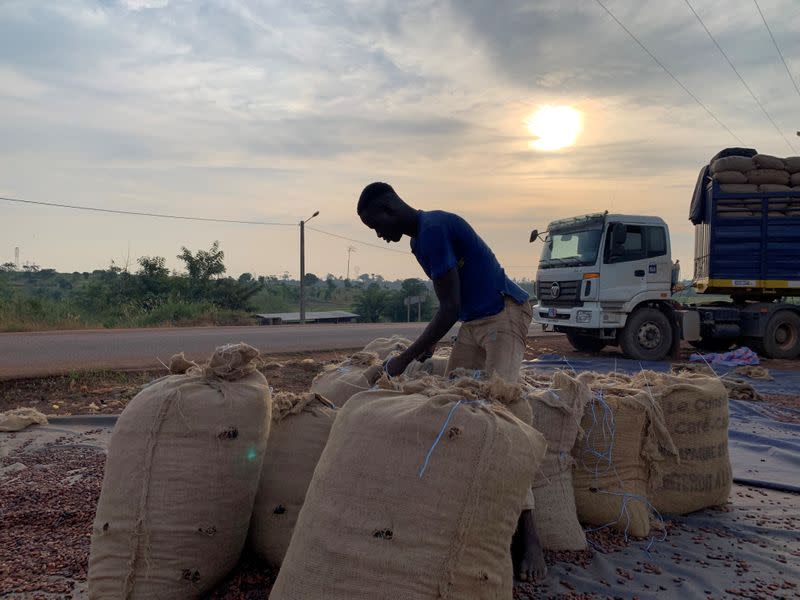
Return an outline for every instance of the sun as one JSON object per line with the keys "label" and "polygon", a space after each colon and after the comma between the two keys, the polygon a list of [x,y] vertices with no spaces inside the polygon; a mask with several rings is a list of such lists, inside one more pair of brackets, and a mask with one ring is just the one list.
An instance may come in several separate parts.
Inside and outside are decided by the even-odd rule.
{"label": "sun", "polygon": [[529,131],[535,138],[530,144],[532,148],[542,151],[555,151],[573,145],[582,129],[583,116],[581,112],[570,106],[543,106],[528,118],[526,123]]}

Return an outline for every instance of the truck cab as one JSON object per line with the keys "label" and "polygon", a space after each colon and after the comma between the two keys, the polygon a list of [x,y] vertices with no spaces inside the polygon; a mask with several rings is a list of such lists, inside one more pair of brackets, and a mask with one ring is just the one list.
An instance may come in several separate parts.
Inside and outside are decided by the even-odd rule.
{"label": "truck cab", "polygon": [[669,353],[675,340],[675,315],[670,298],[678,276],[671,258],[670,239],[667,225],[660,217],[599,213],[554,221],[541,236],[536,230],[530,240],[540,239],[544,242],[537,277],[536,289],[538,302],[534,309],[534,320],[548,330],[566,333],[573,346],[580,351],[598,351],[608,345],[621,345],[626,355],[643,360],[659,360]]}

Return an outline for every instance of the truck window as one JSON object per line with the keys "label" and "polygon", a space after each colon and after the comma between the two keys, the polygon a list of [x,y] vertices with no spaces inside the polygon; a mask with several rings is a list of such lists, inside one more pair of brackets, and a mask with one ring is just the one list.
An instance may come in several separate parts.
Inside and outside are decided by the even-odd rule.
{"label": "truck window", "polygon": [[666,255],[667,253],[667,246],[666,233],[664,227],[652,226],[644,227],[646,233],[647,257],[650,258]]}
{"label": "truck window", "polygon": [[647,256],[645,245],[644,227],[636,225],[628,225],[626,237],[624,245],[615,252],[612,253],[610,232],[607,236],[605,252],[605,261],[607,264],[633,261],[645,259]]}

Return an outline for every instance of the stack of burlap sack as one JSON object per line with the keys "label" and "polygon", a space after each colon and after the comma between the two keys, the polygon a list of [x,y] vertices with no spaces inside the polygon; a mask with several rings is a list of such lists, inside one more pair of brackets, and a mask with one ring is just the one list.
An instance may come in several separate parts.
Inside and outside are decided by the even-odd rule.
{"label": "stack of burlap sack", "polygon": [[592,388],[592,397],[584,410],[581,422],[582,435],[571,452],[577,464],[573,477],[578,518],[584,523],[600,527],[611,526],[632,536],[647,537],[658,513],[683,514],[726,503],[730,493],[732,477],[728,448],[728,392],[719,378],[693,374],[676,375],[643,371],[635,376],[586,374],[580,378]]}
{"label": "stack of burlap sack", "polygon": [[[757,154],[753,156],[728,156],[716,159],[711,163],[710,172],[713,180],[719,183],[722,191],[732,193],[800,192],[800,157],[781,158],[763,154]],[[769,202],[768,209],[772,216],[800,216],[800,199],[784,198]],[[725,205],[717,210],[731,217],[737,216],[748,217],[763,209],[759,200],[743,200],[740,206],[734,205]]]}
{"label": "stack of burlap sack", "polygon": [[[509,549],[519,515],[546,448],[545,438],[531,427],[531,409],[521,387],[493,379],[484,382],[462,374],[450,379],[423,372],[390,379],[381,372],[370,388],[349,397],[338,407],[318,393],[272,395],[264,377],[257,370],[258,352],[243,344],[218,349],[207,366],[199,366],[175,356],[172,374],[148,385],[124,410],[112,435],[102,492],[93,529],[89,576],[90,598],[198,598],[218,584],[233,568],[247,542],[272,568],[281,568],[271,598],[366,598],[511,597],[513,576]],[[377,358],[349,358],[348,365],[369,370]]]}
{"label": "stack of burlap sack", "polygon": [[196,598],[209,591],[231,571],[247,542],[270,567],[280,569],[271,599],[463,598],[512,597],[511,541],[520,514],[533,488],[535,523],[544,549],[585,550],[587,538],[581,525],[614,527],[634,536],[648,536],[654,512],[687,513],[725,502],[732,484],[727,449],[727,393],[718,379],[695,374],[679,376],[644,372],[636,376],[556,373],[547,377],[524,372],[517,385],[458,369],[444,377],[421,367],[391,379],[382,371],[381,362],[410,343],[397,338],[380,341],[320,374],[308,394],[271,393],[265,378],[257,371],[258,351],[244,344],[219,348],[207,366],[199,366],[175,356],[171,374],[148,385],[124,410],[112,436],[103,488],[93,529],[89,577],[90,598]]}

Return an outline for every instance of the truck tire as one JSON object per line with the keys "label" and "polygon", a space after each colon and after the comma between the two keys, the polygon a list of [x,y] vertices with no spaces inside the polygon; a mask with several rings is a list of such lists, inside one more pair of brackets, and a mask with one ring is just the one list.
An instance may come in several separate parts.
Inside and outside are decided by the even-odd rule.
{"label": "truck tire", "polygon": [[575,350],[588,353],[595,353],[600,351],[608,345],[603,339],[591,336],[568,332],[567,337],[569,342]]}
{"label": "truck tire", "polygon": [[790,310],[779,310],[774,313],[767,324],[763,340],[760,345],[765,355],[770,358],[781,359],[788,359],[797,357],[800,353],[800,316]]}
{"label": "truck tire", "polygon": [[638,360],[658,361],[663,359],[670,353],[673,340],[673,329],[669,319],[663,312],[654,308],[642,308],[635,311],[629,318],[620,336],[620,344],[625,356]]}

